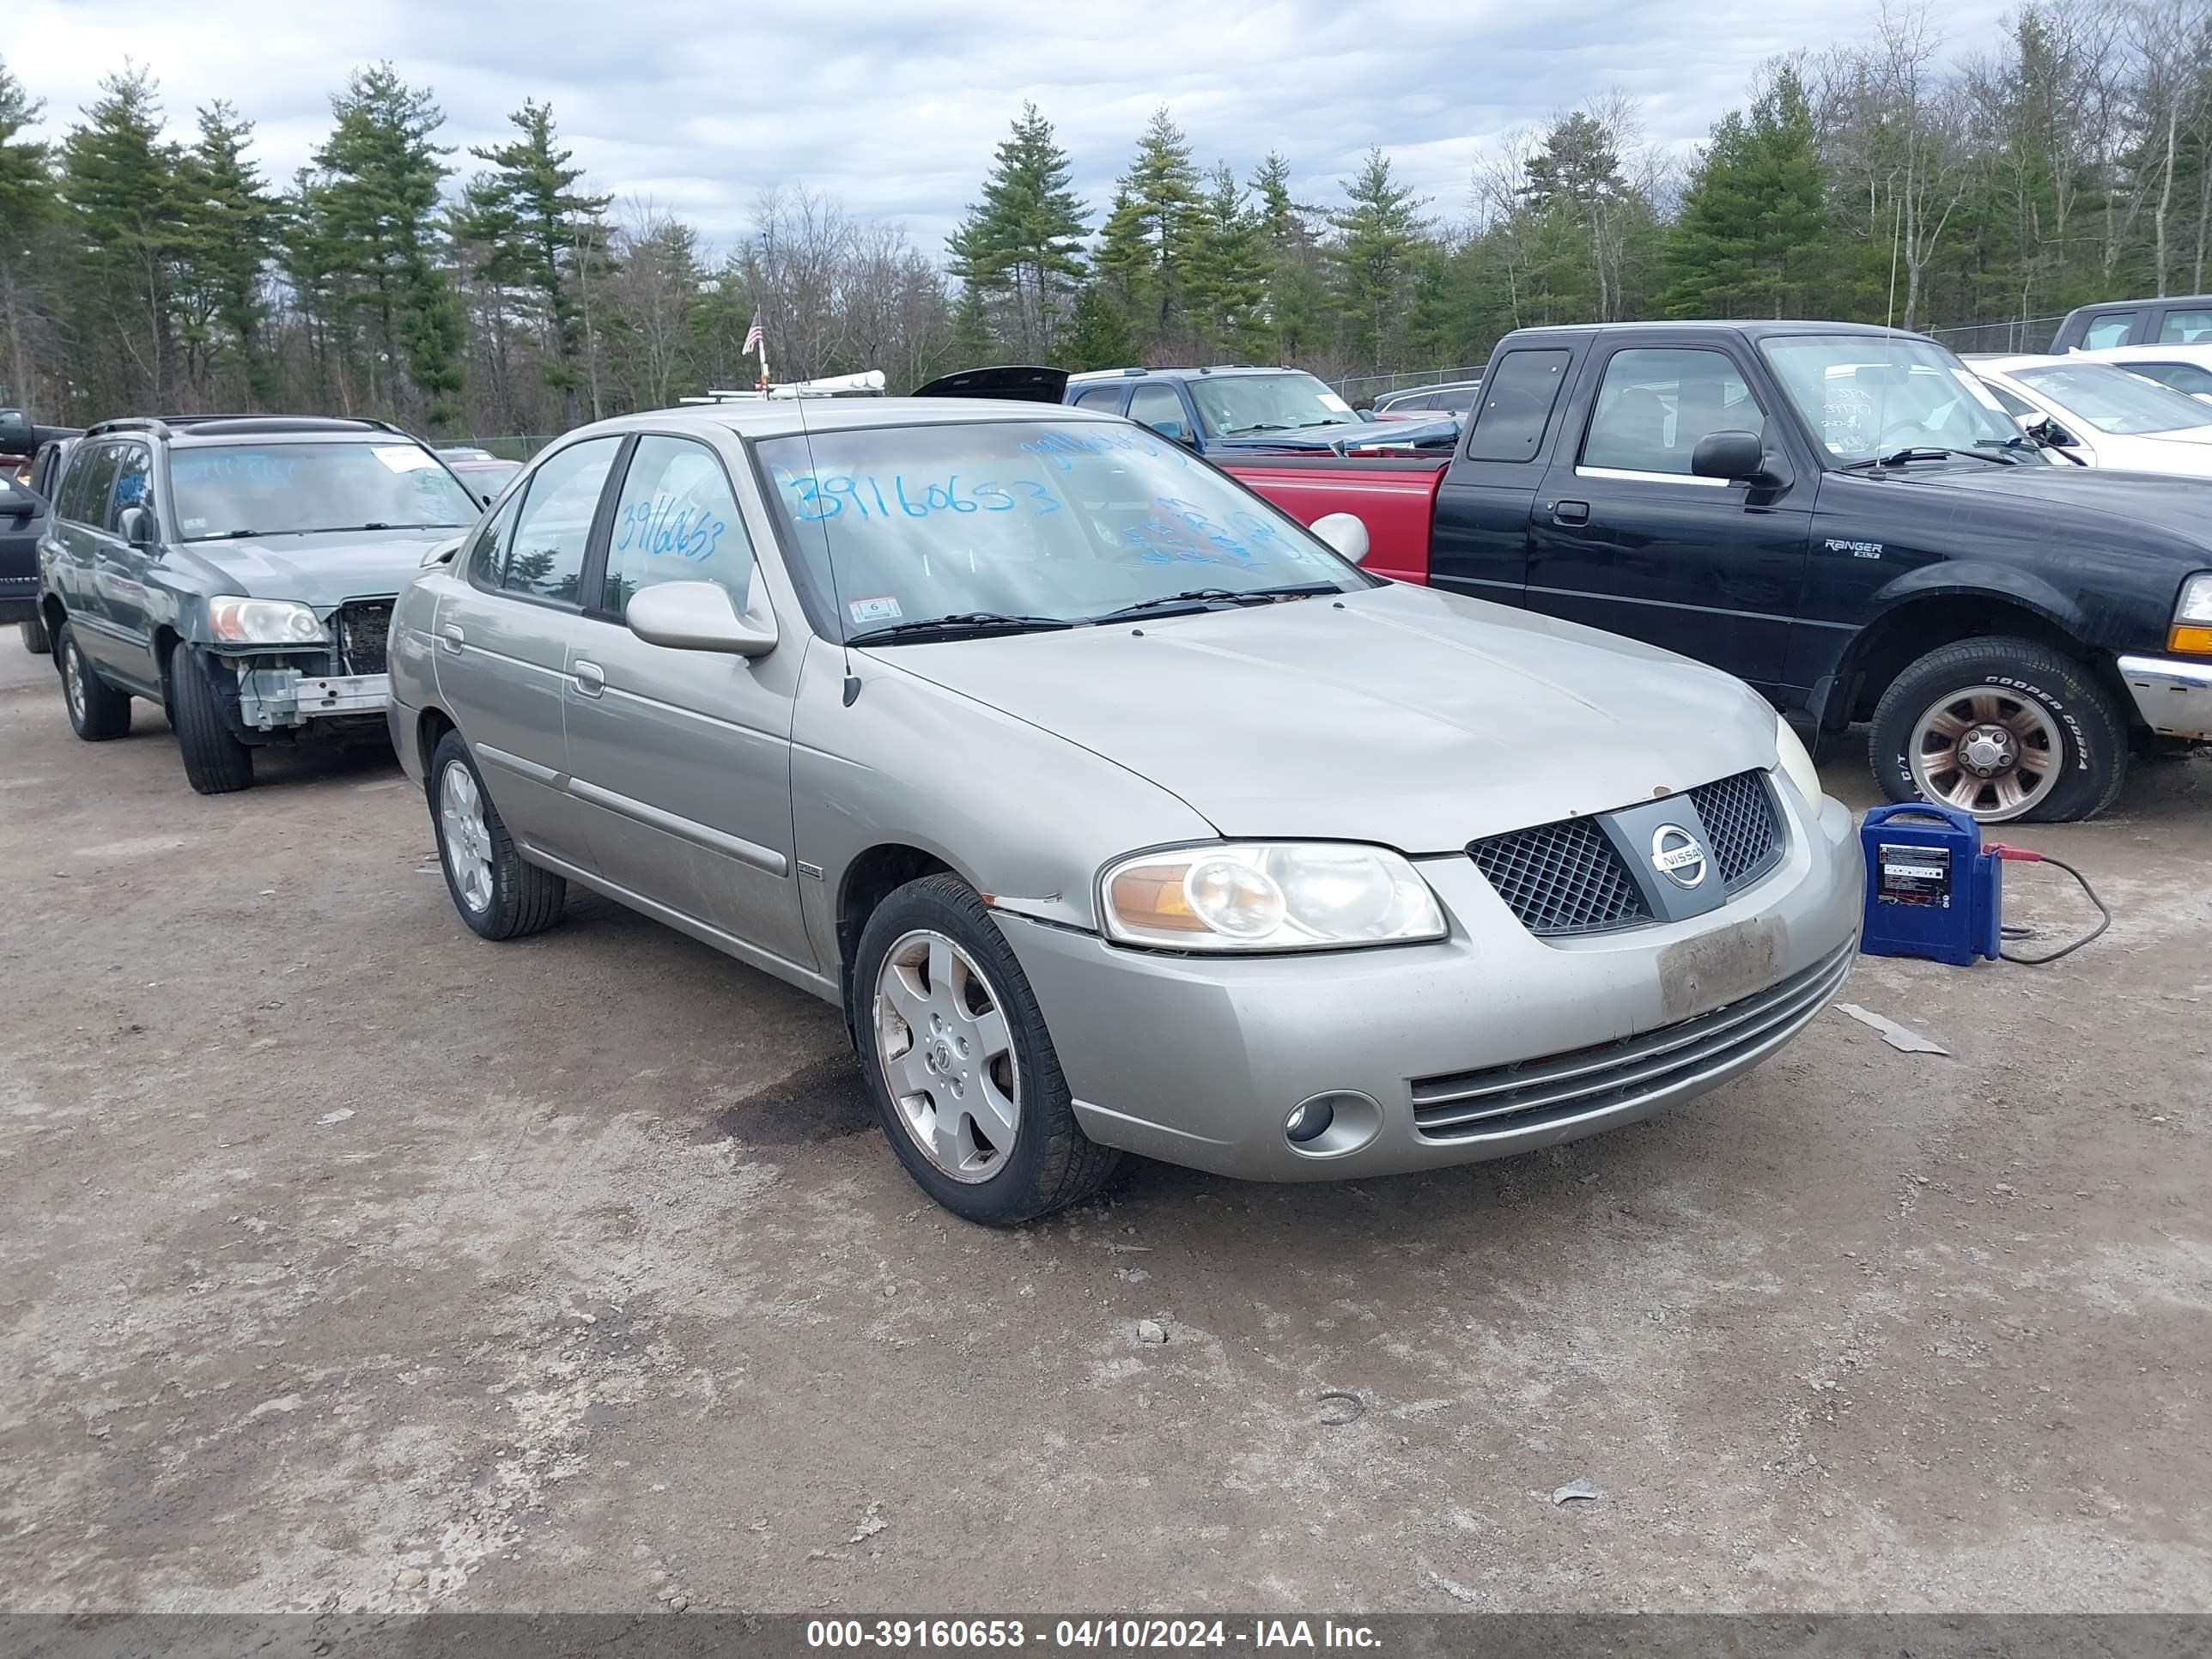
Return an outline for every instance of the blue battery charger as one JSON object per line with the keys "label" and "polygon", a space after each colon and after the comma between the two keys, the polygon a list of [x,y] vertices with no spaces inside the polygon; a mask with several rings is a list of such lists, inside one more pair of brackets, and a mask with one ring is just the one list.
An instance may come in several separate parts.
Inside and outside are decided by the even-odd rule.
{"label": "blue battery charger", "polygon": [[1919,957],[1964,967],[2002,955],[2002,857],[1998,849],[1983,848],[1978,823],[1965,811],[1944,805],[1912,803],[1879,807],[1867,813],[1860,830],[1867,874],[1861,950],[1873,956]]}

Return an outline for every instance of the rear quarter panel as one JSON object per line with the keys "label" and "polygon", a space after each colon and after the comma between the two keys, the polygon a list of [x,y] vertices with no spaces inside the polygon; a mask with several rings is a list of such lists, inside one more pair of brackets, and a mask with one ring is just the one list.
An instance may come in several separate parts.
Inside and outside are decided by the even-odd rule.
{"label": "rear quarter panel", "polygon": [[1415,583],[1427,583],[1436,495],[1447,463],[1441,456],[1433,462],[1327,458],[1220,461],[1222,468],[1304,525],[1334,513],[1352,513],[1367,526],[1371,549],[1363,568],[1374,574]]}

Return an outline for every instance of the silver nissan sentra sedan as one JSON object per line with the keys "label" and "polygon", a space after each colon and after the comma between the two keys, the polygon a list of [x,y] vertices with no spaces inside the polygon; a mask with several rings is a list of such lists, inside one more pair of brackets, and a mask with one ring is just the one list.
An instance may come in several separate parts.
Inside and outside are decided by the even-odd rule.
{"label": "silver nissan sentra sedan", "polygon": [[587,426],[538,456],[466,537],[438,550],[399,599],[391,638],[392,740],[427,794],[452,899],[471,929],[499,940],[548,927],[578,882],[841,1006],[893,1149],[932,1197],[974,1221],[1017,1223],[1093,1193],[1124,1150],[1239,1176],[1292,1181],[1413,1170],[1513,1153],[1626,1123],[1733,1079],[1785,1044],[1837,991],[1854,959],[1862,880],[1850,820],[1768,704],[1727,675],[1581,626],[1363,574],[1364,528],[1343,517],[1306,529],[1179,447],[1120,418],[1038,404],[895,399],[696,407]]}

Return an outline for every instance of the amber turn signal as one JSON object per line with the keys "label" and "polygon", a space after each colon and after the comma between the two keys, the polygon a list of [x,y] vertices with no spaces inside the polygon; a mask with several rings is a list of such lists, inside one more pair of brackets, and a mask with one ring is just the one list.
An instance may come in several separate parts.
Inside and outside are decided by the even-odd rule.
{"label": "amber turn signal", "polygon": [[2200,655],[2212,655],[2212,626],[2204,625],[2175,624],[2170,631],[2168,649],[2177,653]]}

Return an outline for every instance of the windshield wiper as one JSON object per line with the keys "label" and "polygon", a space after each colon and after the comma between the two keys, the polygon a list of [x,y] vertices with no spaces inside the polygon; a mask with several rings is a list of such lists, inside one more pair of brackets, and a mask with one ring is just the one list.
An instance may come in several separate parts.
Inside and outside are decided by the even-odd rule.
{"label": "windshield wiper", "polygon": [[1207,587],[1139,601],[1088,619],[1093,623],[1101,623],[1148,615],[1202,613],[1224,605],[1238,607],[1342,591],[1334,583],[1317,583],[1236,590]]}
{"label": "windshield wiper", "polygon": [[982,634],[1070,629],[1078,624],[1066,618],[977,611],[909,620],[867,629],[846,638],[847,645],[863,646],[968,633]]}
{"label": "windshield wiper", "polygon": [[1978,450],[1948,447],[1911,447],[1879,458],[1869,458],[1845,464],[1842,470],[1846,471],[1897,466],[1917,460],[1936,460],[1961,457],[2001,465],[2011,465],[2015,464],[2009,456],[1993,454]]}
{"label": "windshield wiper", "polygon": [[1225,437],[1260,432],[1287,430],[1291,428],[1280,423],[1255,423],[1244,426],[1224,428],[1221,435]]}

